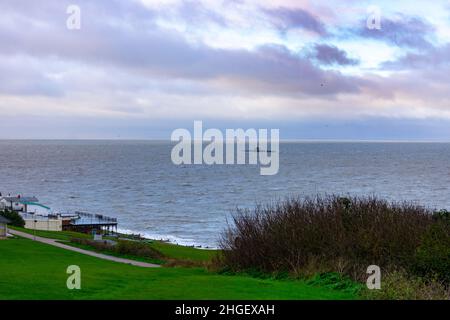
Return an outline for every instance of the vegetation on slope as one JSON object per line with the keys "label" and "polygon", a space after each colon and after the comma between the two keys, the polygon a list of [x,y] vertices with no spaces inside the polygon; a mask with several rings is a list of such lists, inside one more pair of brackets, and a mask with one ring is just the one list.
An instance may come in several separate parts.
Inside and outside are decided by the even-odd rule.
{"label": "vegetation on slope", "polygon": [[397,271],[409,275],[409,278],[419,279],[425,284],[438,282],[444,291],[449,287],[450,261],[450,225],[447,211],[436,212],[413,203],[395,203],[372,197],[361,197],[349,198],[334,196],[313,198],[289,199],[269,206],[258,206],[253,210],[238,210],[234,216],[234,224],[230,226],[224,234],[221,244],[223,250],[219,264],[222,268],[236,271],[257,270],[268,273],[289,273],[296,277],[308,277],[318,274],[334,272],[351,277],[355,281],[365,282],[367,278],[367,266],[372,265],[379,265],[384,275],[393,274]]}
{"label": "vegetation on slope", "polygon": [[[354,294],[309,285],[302,281],[284,281],[238,276],[226,276],[208,272],[201,268],[142,268],[103,260],[43,244],[26,239],[18,238],[0,241],[1,256],[0,263],[0,299],[351,299],[356,298]],[[68,290],[66,286],[67,277],[66,270],[69,265],[78,265],[81,269],[81,290]]]}
{"label": "vegetation on slope", "polygon": [[5,209],[6,210],[0,210],[0,215],[9,220],[11,226],[23,227],[25,225],[25,221],[23,219],[17,212]]}

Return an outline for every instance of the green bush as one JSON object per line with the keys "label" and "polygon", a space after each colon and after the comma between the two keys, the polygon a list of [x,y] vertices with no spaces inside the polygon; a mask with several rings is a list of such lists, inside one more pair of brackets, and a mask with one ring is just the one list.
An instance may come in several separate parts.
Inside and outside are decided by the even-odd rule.
{"label": "green bush", "polygon": [[163,258],[163,254],[157,250],[151,247],[147,243],[137,242],[138,241],[119,240],[115,245],[107,241],[97,241],[86,239],[75,238],[71,238],[70,242],[78,244],[85,245],[92,247],[100,251],[107,251],[123,255],[128,255],[137,257],[141,257],[154,259],[158,259]]}
{"label": "green bush", "polygon": [[148,244],[134,241],[119,240],[114,250],[118,253],[126,255],[131,255],[140,257],[144,257],[158,259],[162,258],[164,256],[159,251],[149,246]]}
{"label": "green bush", "polygon": [[440,218],[434,224],[430,226],[424,236],[421,244],[417,250],[415,262],[413,269],[414,272],[422,276],[429,277],[435,277],[439,280],[444,282],[450,285],[450,224],[447,219]]}
{"label": "green bush", "polygon": [[437,211],[433,213],[433,218],[438,221],[443,221],[449,224],[450,224],[450,213],[448,210],[442,209],[444,210]]}
{"label": "green bush", "polygon": [[20,227],[24,227],[25,223],[25,222],[23,219],[17,212],[8,210],[2,210],[4,211],[0,211],[0,215],[7,219],[11,221],[10,224],[12,226]]}

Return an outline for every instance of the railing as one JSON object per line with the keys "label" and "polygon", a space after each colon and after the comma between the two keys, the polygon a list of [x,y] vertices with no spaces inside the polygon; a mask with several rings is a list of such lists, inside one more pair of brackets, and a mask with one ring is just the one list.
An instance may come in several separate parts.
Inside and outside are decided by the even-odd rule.
{"label": "railing", "polygon": [[73,212],[60,212],[51,214],[44,216],[39,215],[30,213],[22,213],[22,216],[26,219],[36,219],[43,220],[65,218],[63,217],[69,218],[73,222],[81,222],[81,221],[93,224],[100,224],[104,223],[113,224],[117,224],[117,218],[110,217],[99,214],[95,214],[79,211]]}
{"label": "railing", "polygon": [[98,220],[110,222],[117,222],[117,218],[114,218],[106,216],[99,214],[93,214],[85,212],[77,211],[74,213],[82,217],[93,218],[97,219]]}

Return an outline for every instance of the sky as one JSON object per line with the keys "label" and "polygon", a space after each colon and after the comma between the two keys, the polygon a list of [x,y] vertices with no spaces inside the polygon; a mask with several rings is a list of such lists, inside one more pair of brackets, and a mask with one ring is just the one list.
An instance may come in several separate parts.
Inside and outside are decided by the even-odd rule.
{"label": "sky", "polygon": [[[171,132],[178,128],[192,129],[194,120],[203,120],[205,128],[256,128],[279,129],[282,139],[389,140],[450,140],[450,0],[421,1],[301,0],[127,0],[40,0],[1,0],[0,8],[0,139],[170,139]],[[71,9],[74,5],[79,9],[79,15]]]}

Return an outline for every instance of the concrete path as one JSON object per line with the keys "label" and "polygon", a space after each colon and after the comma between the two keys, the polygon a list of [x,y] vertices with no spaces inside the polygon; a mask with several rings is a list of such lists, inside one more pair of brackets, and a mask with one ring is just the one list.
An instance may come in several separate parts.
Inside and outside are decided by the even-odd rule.
{"label": "concrete path", "polygon": [[8,232],[14,235],[33,240],[50,245],[87,255],[106,260],[122,263],[128,264],[140,267],[151,268],[160,267],[160,265],[143,262],[127,259],[111,256],[71,246],[67,245],[57,242],[58,240],[36,236],[30,234],[15,230],[9,229]]}

